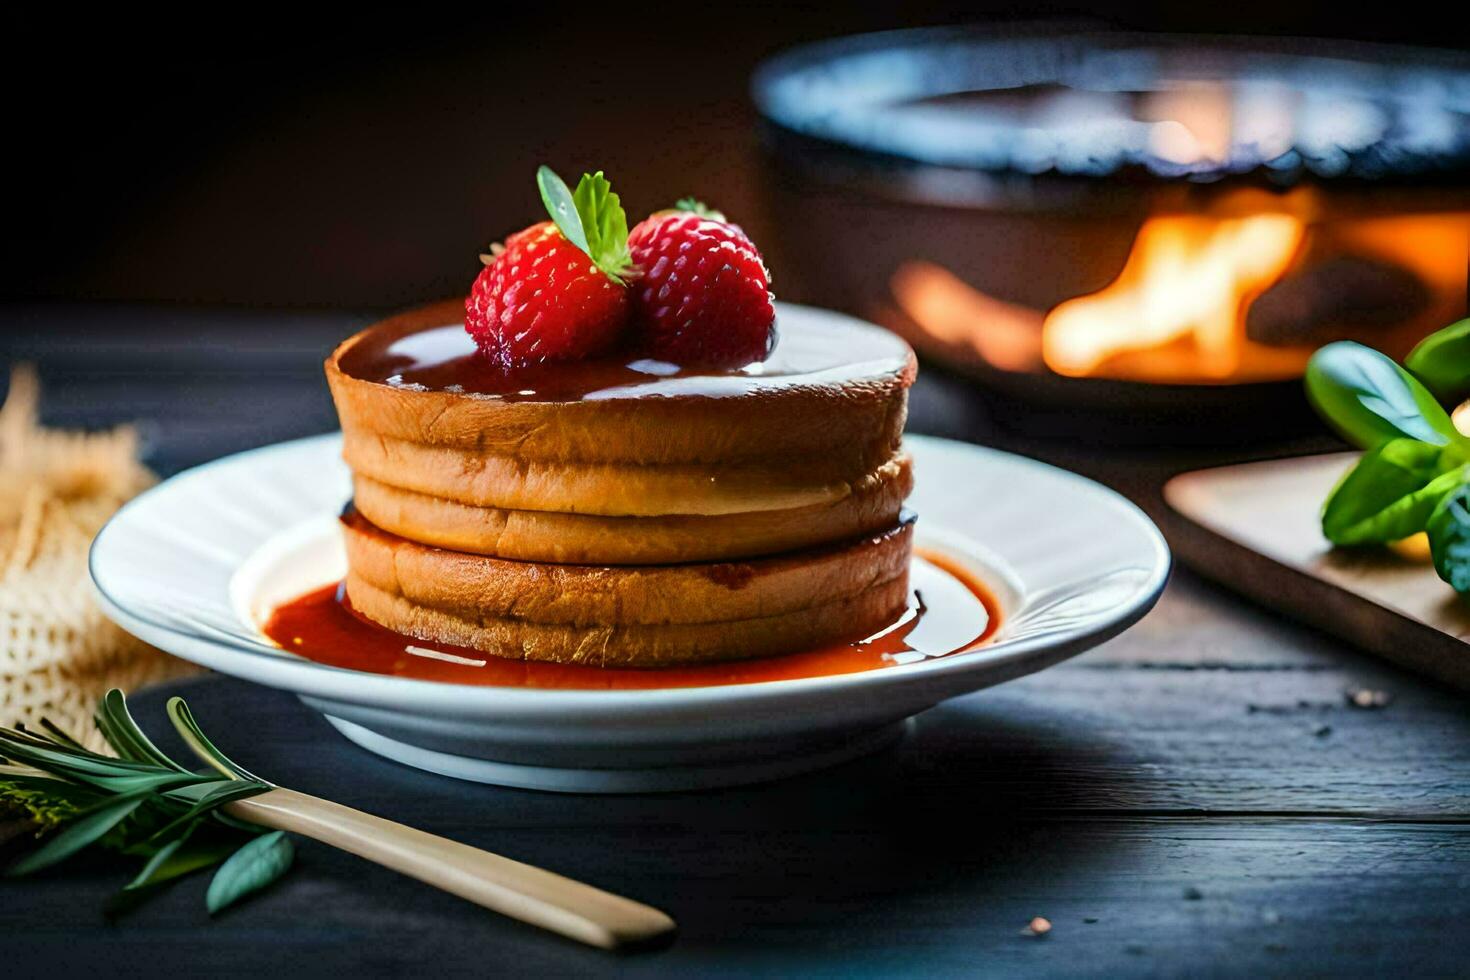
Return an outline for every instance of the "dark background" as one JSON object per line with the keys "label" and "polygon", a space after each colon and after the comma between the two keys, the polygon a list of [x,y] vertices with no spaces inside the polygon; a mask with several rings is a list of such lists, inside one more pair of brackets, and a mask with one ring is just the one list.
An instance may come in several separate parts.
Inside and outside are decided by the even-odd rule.
{"label": "dark background", "polygon": [[[769,212],[759,192],[758,137],[746,90],[750,70],[760,58],[793,43],[845,33],[928,24],[1050,18],[1140,30],[1250,33],[1461,45],[1467,24],[1392,5],[1173,3],[802,4],[798,3],[484,5],[471,15],[419,7],[393,13],[314,14],[301,9],[232,8],[149,21],[130,11],[98,15],[59,9],[7,13],[7,195],[0,299],[118,300],[216,306],[376,309],[462,292],[486,243],[539,217],[530,174],[547,161],[569,176],[597,166],[609,171],[634,217],[695,191],[743,222],[758,243],[769,242],[780,216]],[[800,285],[786,282],[785,298],[799,299]]]}

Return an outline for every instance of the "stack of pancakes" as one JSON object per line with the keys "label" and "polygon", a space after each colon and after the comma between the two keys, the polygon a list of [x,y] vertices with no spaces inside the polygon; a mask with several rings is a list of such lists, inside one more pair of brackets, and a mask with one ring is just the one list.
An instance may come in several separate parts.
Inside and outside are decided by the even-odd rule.
{"label": "stack of pancakes", "polygon": [[912,518],[900,511],[913,479],[900,439],[915,362],[906,344],[886,333],[834,314],[784,306],[778,319],[779,340],[768,362],[725,374],[689,374],[667,365],[636,364],[613,373],[583,365],[560,365],[534,382],[501,376],[475,358],[449,307],[437,306],[383,322],[342,343],[325,365],[354,482],[355,510],[343,521],[348,559],[347,596],[360,615],[412,638],[473,648],[501,657],[608,666],[662,666],[777,654],[860,638],[893,623],[907,605]]}

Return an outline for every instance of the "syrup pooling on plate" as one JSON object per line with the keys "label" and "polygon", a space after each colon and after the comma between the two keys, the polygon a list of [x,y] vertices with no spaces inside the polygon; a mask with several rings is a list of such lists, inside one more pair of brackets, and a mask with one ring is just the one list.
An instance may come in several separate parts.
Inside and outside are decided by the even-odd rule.
{"label": "syrup pooling on plate", "polygon": [[908,364],[907,348],[902,342],[876,328],[858,326],[839,316],[804,318],[800,329],[783,332],[778,318],[775,343],[768,358],[727,370],[692,369],[631,354],[591,360],[542,364],[506,370],[481,355],[461,324],[455,323],[402,333],[365,336],[340,358],[341,371],[357,379],[411,390],[448,391],[515,401],[597,400],[629,397],[728,396],[758,393],[764,389],[803,384],[819,384],[826,380],[900,373]]}
{"label": "syrup pooling on plate", "polygon": [[911,575],[912,592],[908,608],[896,622],[872,637],[796,654],[752,660],[659,669],[616,669],[496,658],[476,650],[414,640],[367,621],[353,611],[337,585],[322,587],[276,609],[261,629],[282,648],[313,661],[337,667],[424,680],[475,685],[559,689],[647,689],[731,685],[872,671],[971,650],[989,640],[999,627],[999,608],[988,589],[963,567],[936,553],[914,559]]}

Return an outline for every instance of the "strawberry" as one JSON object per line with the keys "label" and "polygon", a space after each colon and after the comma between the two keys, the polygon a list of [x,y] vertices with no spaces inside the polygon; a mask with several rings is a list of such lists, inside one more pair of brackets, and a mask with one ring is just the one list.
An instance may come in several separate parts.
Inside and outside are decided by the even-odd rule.
{"label": "strawberry", "polygon": [[633,312],[640,348],[655,357],[683,365],[733,367],[765,359],[774,343],[774,309],[767,269],[756,247],[739,227],[695,201],[683,200],[672,211],[658,212],[636,225],[628,239],[632,261],[642,272],[632,291]]}
{"label": "strawberry", "polygon": [[553,220],[540,222],[509,237],[501,249],[493,248],[466,301],[465,327],[482,353],[506,369],[549,361],[577,360],[604,353],[617,344],[629,320],[630,304],[626,280],[631,271],[625,213],[602,172],[583,176],[574,195],[549,167],[541,167],[537,177],[543,200]]}

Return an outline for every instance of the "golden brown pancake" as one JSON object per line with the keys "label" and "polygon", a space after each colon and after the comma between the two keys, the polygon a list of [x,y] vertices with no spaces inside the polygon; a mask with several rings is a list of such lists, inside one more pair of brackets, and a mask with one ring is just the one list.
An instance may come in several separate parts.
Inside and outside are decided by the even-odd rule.
{"label": "golden brown pancake", "polygon": [[906,344],[889,334],[837,314],[784,306],[776,343],[768,360],[727,371],[688,370],[631,355],[506,371],[477,356],[454,303],[436,305],[385,321],[343,342],[325,364],[343,430],[343,456],[353,472],[358,511],[346,522],[349,597],[359,613],[410,638],[474,648],[499,657],[624,666],[659,666],[783,653],[867,636],[892,622],[906,604],[912,521],[899,516],[913,479],[900,442],[915,359]]}
{"label": "golden brown pancake", "polygon": [[835,501],[795,508],[722,515],[675,515],[648,517],[613,517],[473,506],[407,490],[380,482],[360,472],[354,479],[354,504],[360,513],[378,527],[405,538],[438,547],[517,560],[561,563],[626,565],[708,561],[775,554],[852,538],[893,526],[913,483],[910,459],[901,455],[863,479],[850,493]]}
{"label": "golden brown pancake", "polygon": [[356,611],[387,628],[424,641],[470,647],[501,658],[646,667],[771,655],[862,638],[893,622],[907,604],[912,517],[884,532],[839,545],[749,561],[650,566],[585,566],[513,561],[428,547],[387,533],[352,513],[343,522],[350,571],[345,586]]}
{"label": "golden brown pancake", "polygon": [[733,372],[693,373],[647,361],[607,360],[545,365],[509,374],[477,356],[452,307],[439,305],[388,320],[343,342],[325,365],[344,434],[344,457],[353,470],[391,486],[478,507],[616,516],[715,515],[832,504],[897,455],[915,366],[907,344],[883,331],[825,311],[795,309],[768,361]]}
{"label": "golden brown pancake", "polygon": [[407,441],[361,430],[344,432],[343,457],[354,472],[408,490],[473,506],[609,516],[721,515],[825,505],[837,503],[894,457],[850,467],[821,457],[801,464],[779,459],[756,463],[647,464],[529,460]]}

